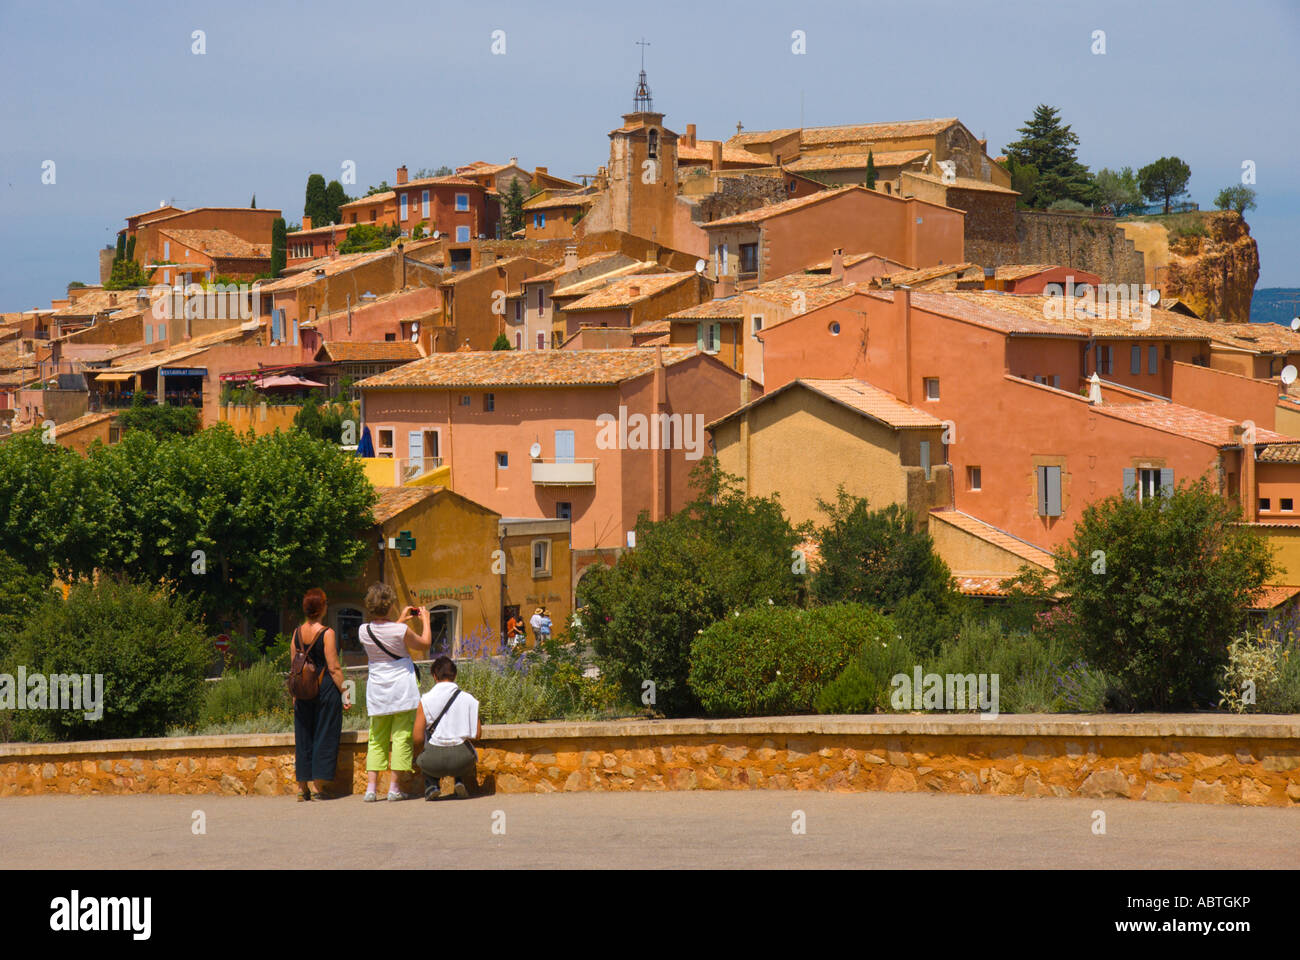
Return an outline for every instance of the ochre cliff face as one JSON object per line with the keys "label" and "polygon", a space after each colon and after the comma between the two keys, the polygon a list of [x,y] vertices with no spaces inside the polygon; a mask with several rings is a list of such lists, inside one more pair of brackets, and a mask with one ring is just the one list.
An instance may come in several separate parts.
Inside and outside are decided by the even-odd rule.
{"label": "ochre cliff face", "polygon": [[1206,230],[1206,236],[1170,236],[1168,266],[1160,272],[1158,285],[1163,296],[1180,298],[1207,321],[1249,322],[1251,298],[1259,275],[1259,257],[1256,241],[1249,235],[1249,227],[1239,214],[1229,211],[1207,213],[1202,220]]}

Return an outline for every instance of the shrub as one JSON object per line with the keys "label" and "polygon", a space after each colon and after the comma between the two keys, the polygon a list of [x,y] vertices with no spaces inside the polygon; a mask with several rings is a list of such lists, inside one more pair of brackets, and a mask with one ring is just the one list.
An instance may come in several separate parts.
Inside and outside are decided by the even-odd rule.
{"label": "shrub", "polygon": [[261,661],[245,669],[226,671],[219,680],[206,683],[206,695],[200,715],[200,722],[205,725],[222,723],[268,716],[292,720],[292,703],[286,688],[285,676],[268,661]]}
{"label": "shrub", "polygon": [[1220,692],[1220,704],[1233,712],[1300,713],[1300,647],[1293,632],[1273,623],[1246,630],[1234,637],[1228,647],[1228,661],[1223,670],[1224,687]]}
{"label": "shrub", "polygon": [[1075,200],[1067,198],[1063,198],[1054,201],[1045,208],[1050,211],[1080,212],[1087,211],[1089,208],[1084,204]]}
{"label": "shrub", "polygon": [[702,631],[691,645],[689,683],[707,713],[714,715],[747,716],[800,713],[812,710],[817,693],[841,673],[857,650],[871,640],[882,641],[896,635],[888,618],[858,603],[837,605],[806,609],[758,605],[717,622]]}
{"label": "shrub", "polygon": [[498,666],[482,661],[464,661],[458,665],[457,684],[481,702],[481,722],[506,723],[519,723],[549,719],[560,714],[547,687],[529,671]]}
{"label": "shrub", "polygon": [[214,654],[194,605],[155,586],[137,585],[105,577],[96,584],[73,584],[66,600],[54,595],[37,607],[15,639],[3,672],[13,674],[21,664],[29,673],[103,675],[102,718],[87,719],[81,710],[24,711],[21,720],[34,738],[44,740],[100,739],[162,735],[170,725],[194,723],[204,702],[203,678]]}
{"label": "shrub", "polygon": [[866,672],[857,660],[852,660],[839,675],[817,694],[813,705],[819,714],[848,714],[873,713],[881,704],[881,687],[876,677]]}

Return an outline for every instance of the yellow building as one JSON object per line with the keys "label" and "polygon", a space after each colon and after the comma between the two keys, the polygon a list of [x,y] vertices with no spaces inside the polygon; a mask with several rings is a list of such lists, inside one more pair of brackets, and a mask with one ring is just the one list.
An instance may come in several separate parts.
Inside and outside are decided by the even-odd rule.
{"label": "yellow building", "polygon": [[[328,624],[336,630],[348,662],[362,660],[357,631],[364,619],[363,598],[369,585],[381,580],[395,587],[399,607],[418,606],[430,609],[435,650],[459,658],[500,653],[506,620],[515,612],[527,621],[539,605],[549,609],[555,633],[564,628],[572,608],[572,569],[569,520],[505,517],[446,488],[434,486],[407,486],[382,489],[373,513],[376,523],[366,536],[374,548],[361,575],[349,582],[322,585],[329,599]],[[287,611],[287,623],[297,623],[297,611]],[[530,629],[527,640],[532,647],[535,640]]]}

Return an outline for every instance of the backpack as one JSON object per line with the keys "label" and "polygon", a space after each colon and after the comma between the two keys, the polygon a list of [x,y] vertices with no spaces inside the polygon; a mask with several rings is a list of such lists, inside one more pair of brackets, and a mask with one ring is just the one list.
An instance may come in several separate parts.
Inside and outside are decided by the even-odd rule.
{"label": "backpack", "polygon": [[[322,668],[318,667],[309,657],[311,646],[302,645],[299,635],[299,630],[295,629],[292,646],[293,654],[287,681],[288,691],[292,698],[300,700],[313,700],[317,698],[320,688]],[[312,645],[319,641],[325,629],[321,629]]]}

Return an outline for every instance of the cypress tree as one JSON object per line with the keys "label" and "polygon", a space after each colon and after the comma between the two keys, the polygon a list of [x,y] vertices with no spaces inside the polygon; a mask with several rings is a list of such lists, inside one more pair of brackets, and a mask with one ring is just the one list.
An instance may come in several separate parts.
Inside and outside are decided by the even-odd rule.
{"label": "cypress tree", "polygon": [[273,222],[271,248],[271,263],[270,270],[273,277],[278,277],[286,264],[287,230],[286,222],[283,217],[277,217]]}
{"label": "cypress tree", "polygon": [[877,173],[874,162],[874,156],[873,151],[869,150],[866,168],[866,187],[869,189],[874,189],[877,178]]}
{"label": "cypress tree", "polygon": [[321,174],[311,174],[308,179],[306,187],[303,213],[305,217],[310,217],[313,227],[328,224],[328,204],[326,182]]}

